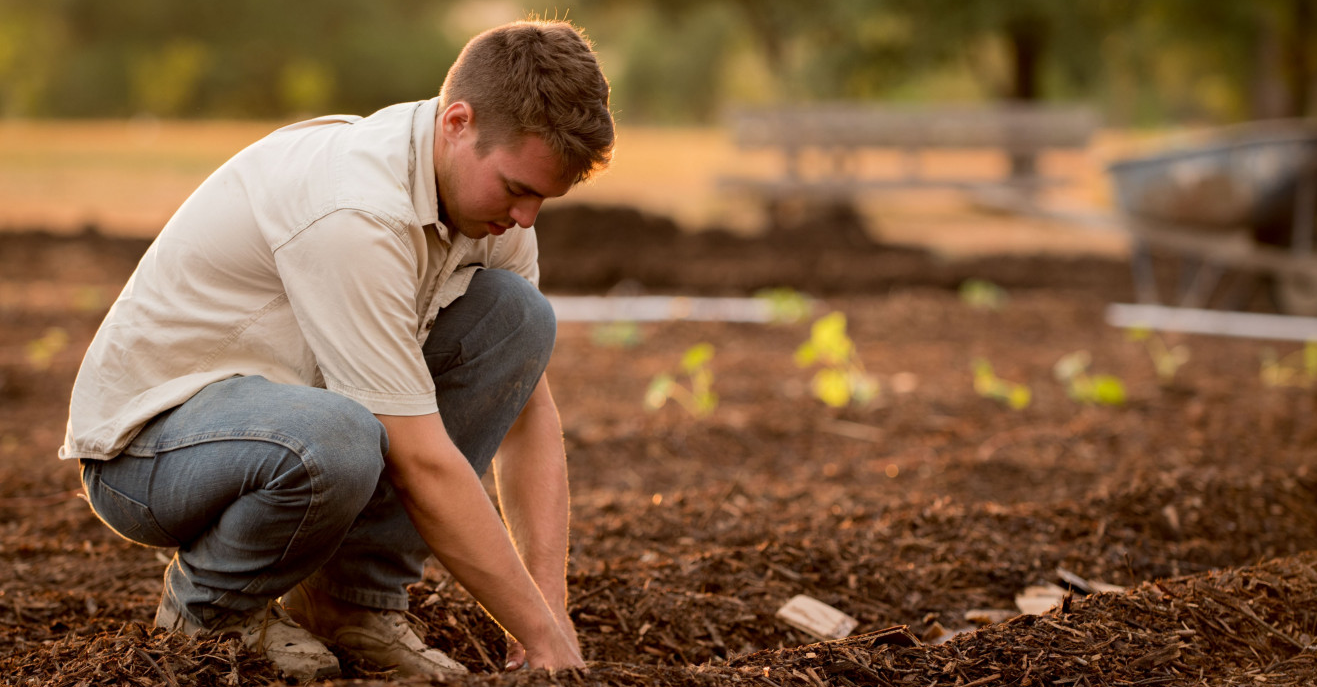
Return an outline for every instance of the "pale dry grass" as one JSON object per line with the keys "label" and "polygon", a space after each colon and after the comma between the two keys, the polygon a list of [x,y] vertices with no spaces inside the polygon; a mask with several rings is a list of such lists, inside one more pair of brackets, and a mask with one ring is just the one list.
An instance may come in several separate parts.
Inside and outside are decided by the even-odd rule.
{"label": "pale dry grass", "polygon": [[42,122],[8,121],[0,123],[0,226],[19,229],[42,228],[57,232],[71,232],[91,224],[110,234],[153,236],[188,195],[212,171],[240,149],[278,126],[270,123],[226,122],[161,122],[149,120],[89,122]]}
{"label": "pale dry grass", "polygon": [[[89,122],[0,121],[0,228],[75,232],[90,224],[111,235],[151,236],[208,174],[239,150],[282,124],[278,122],[162,122],[150,120]],[[697,231],[715,226],[749,234],[765,226],[760,207],[718,190],[720,176],[772,176],[783,170],[783,161],[771,151],[738,152],[726,132],[715,128],[660,128],[622,127],[615,162],[605,174],[557,201],[629,206],[673,219],[684,228]],[[924,190],[875,192],[860,203],[872,234],[887,242],[926,246],[952,257],[998,252],[1094,253],[1120,255],[1127,249],[1124,235],[1117,231],[1093,231],[1062,221],[986,212],[962,193]],[[1129,146],[1130,137],[1106,132],[1086,151],[1048,154],[1042,161],[1043,172],[1073,181],[1043,198],[1049,207],[1092,216],[1111,214],[1104,166]],[[980,151],[945,151],[923,154],[918,163],[926,176],[998,177],[1007,165],[1001,155]],[[897,153],[874,152],[856,160],[865,175],[898,177],[909,161]]]}

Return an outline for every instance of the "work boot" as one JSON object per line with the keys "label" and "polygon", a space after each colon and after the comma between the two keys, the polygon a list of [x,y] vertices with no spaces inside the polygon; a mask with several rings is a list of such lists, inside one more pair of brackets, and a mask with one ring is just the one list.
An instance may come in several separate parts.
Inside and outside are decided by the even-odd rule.
{"label": "work boot", "polygon": [[267,658],[276,666],[284,677],[304,683],[339,675],[340,669],[336,656],[310,633],[293,622],[285,610],[272,599],[265,608],[245,613],[236,612],[220,621],[215,627],[204,627],[196,624],[180,613],[166,594],[159,605],[155,619],[156,627],[200,637],[237,633],[248,649]]}
{"label": "work boot", "polygon": [[369,608],[338,600],[303,583],[284,595],[282,600],[290,615],[300,624],[322,641],[335,644],[355,656],[383,670],[391,670],[401,677],[452,677],[468,673],[466,668],[439,650],[426,646],[409,624],[404,612]]}

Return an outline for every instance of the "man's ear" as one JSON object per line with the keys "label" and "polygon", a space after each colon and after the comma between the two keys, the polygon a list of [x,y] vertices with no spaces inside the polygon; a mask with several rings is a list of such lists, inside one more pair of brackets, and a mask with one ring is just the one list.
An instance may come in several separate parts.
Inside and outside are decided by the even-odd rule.
{"label": "man's ear", "polygon": [[442,135],[446,140],[454,141],[464,135],[469,136],[474,136],[474,113],[468,102],[458,101],[448,106],[439,116],[439,128]]}

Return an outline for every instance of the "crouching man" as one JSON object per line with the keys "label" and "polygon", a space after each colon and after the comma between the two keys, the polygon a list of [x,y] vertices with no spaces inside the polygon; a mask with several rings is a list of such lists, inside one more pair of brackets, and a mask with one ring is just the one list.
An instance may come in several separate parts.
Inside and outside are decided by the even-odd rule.
{"label": "crouching man", "polygon": [[[95,513],[118,534],[145,545],[178,548],[166,571],[156,625],[197,635],[235,632],[290,678],[305,681],[339,674],[330,642],[380,667],[412,676],[464,672],[462,666],[420,640],[404,621],[408,585],[420,579],[425,559],[432,553],[509,634],[508,667],[578,667],[583,661],[566,604],[568,490],[560,422],[544,373],[555,339],[554,313],[538,289],[537,245],[532,225],[542,204],[608,165],[614,137],[607,84],[588,41],[565,21],[506,24],[472,39],[452,66],[436,99],[387,107],[368,117],[330,116],[284,127],[241,152],[210,176],[173,216],[145,255],[91,343],[73,389],[67,435],[59,457],[80,462],[83,483]],[[479,481],[493,462],[503,521]]]}

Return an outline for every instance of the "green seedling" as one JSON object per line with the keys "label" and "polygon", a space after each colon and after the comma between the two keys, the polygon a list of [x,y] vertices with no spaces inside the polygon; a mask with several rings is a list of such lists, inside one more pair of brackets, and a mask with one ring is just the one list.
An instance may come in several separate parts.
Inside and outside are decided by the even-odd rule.
{"label": "green seedling", "polygon": [[75,289],[73,296],[73,308],[79,312],[95,312],[108,307],[107,295],[102,288],[94,286],[83,286]]}
{"label": "green seedling", "polygon": [[591,339],[594,345],[605,348],[631,348],[641,343],[642,339],[640,328],[636,322],[628,321],[616,321],[596,324],[591,329]]}
{"label": "green seedling", "polygon": [[982,279],[973,278],[963,281],[959,288],[959,296],[962,302],[974,309],[995,311],[1000,310],[1006,305],[1008,298],[1006,291],[994,283]]}
{"label": "green seedling", "polygon": [[1029,387],[1002,379],[996,376],[990,363],[983,359],[977,359],[973,362],[974,384],[974,389],[982,397],[999,401],[1016,410],[1021,410],[1027,407],[1031,401],[1031,391]]}
{"label": "green seedling", "polygon": [[1169,386],[1173,381],[1179,369],[1190,360],[1190,352],[1187,346],[1181,344],[1169,348],[1163,338],[1147,327],[1135,327],[1127,330],[1127,338],[1131,341],[1144,343],[1147,351],[1153,362],[1161,386]]}
{"label": "green seedling", "polygon": [[811,327],[811,337],[796,350],[794,357],[798,366],[805,368],[817,365],[821,366],[813,377],[811,388],[815,397],[831,407],[838,408],[848,405],[865,406],[877,396],[880,390],[879,382],[866,372],[855,351],[854,342],[846,335],[846,318],[842,312],[834,312],[817,319]]}
{"label": "green seedling", "polygon": [[67,332],[61,327],[51,327],[46,330],[41,338],[28,342],[25,347],[25,351],[27,362],[34,370],[43,371],[49,369],[55,356],[67,347],[69,339]]}
{"label": "green seedling", "polygon": [[1064,356],[1055,364],[1053,371],[1056,378],[1066,386],[1069,397],[1081,403],[1117,406],[1124,404],[1126,397],[1124,383],[1116,376],[1104,374],[1089,374],[1088,369],[1092,358],[1088,351],[1080,350]]}
{"label": "green seedling", "polygon": [[804,321],[811,313],[813,306],[811,299],[804,294],[789,287],[779,287],[758,290],[753,296],[766,303],[769,310],[772,322],[780,324],[789,324]]}
{"label": "green seedling", "polygon": [[1263,348],[1261,355],[1261,375],[1264,385],[1272,387],[1290,387],[1311,388],[1317,380],[1317,341],[1308,341],[1303,348],[1283,357],[1278,357],[1273,348]]}
{"label": "green seedling", "polygon": [[671,373],[662,373],[654,377],[645,394],[644,404],[647,410],[656,411],[664,406],[669,399],[674,400],[695,418],[704,417],[714,412],[718,401],[717,396],[712,390],[714,376],[709,366],[714,354],[714,347],[708,343],[700,343],[687,350],[683,355],[679,365],[680,373],[686,376],[689,386],[682,385]]}

